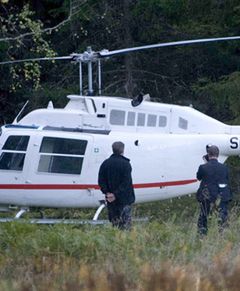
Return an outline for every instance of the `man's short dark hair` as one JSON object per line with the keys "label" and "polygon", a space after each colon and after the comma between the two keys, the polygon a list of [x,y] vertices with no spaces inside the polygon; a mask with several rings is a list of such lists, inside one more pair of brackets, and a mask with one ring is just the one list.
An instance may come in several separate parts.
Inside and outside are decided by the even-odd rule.
{"label": "man's short dark hair", "polygon": [[117,141],[113,143],[112,146],[113,153],[116,154],[120,155],[123,154],[124,150],[124,143],[121,142],[121,141]]}
{"label": "man's short dark hair", "polygon": [[211,157],[216,157],[216,159],[219,155],[219,148],[217,146],[213,145],[209,147],[207,153],[208,151],[208,156]]}

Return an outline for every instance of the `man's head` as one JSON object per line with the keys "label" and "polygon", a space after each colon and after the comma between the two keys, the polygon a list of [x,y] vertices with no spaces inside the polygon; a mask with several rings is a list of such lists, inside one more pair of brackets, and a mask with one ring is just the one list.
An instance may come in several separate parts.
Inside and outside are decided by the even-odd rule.
{"label": "man's head", "polygon": [[113,143],[112,146],[113,153],[118,155],[122,155],[124,152],[124,143],[121,142],[121,141],[117,141]]}
{"label": "man's head", "polygon": [[207,152],[210,159],[214,158],[218,158],[219,154],[219,148],[217,146],[213,145],[212,145],[208,148]]}

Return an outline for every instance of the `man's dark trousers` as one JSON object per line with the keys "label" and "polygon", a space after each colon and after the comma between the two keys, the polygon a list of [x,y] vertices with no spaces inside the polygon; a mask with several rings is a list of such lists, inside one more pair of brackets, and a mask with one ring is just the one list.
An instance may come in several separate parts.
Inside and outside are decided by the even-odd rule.
{"label": "man's dark trousers", "polygon": [[117,227],[120,229],[125,229],[127,230],[131,228],[131,206],[129,205],[120,205],[115,202],[111,202],[113,203],[107,203],[108,213],[109,220],[112,224],[112,225]]}
{"label": "man's dark trousers", "polygon": [[[215,206],[214,205],[209,199],[204,199],[204,200],[200,202],[200,213],[198,221],[198,232],[201,234],[207,234],[207,221],[208,217]],[[217,209],[219,213],[219,223],[220,231],[225,225],[227,220],[228,214],[228,201],[224,201],[222,199]]]}

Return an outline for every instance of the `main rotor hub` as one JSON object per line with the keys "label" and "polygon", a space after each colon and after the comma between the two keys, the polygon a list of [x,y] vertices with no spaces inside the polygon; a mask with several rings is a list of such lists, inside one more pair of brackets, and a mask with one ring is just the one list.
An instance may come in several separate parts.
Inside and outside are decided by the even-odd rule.
{"label": "main rotor hub", "polygon": [[90,62],[95,62],[102,58],[102,55],[106,54],[110,51],[106,49],[105,49],[98,52],[93,51],[91,47],[89,47],[91,46],[87,47],[87,50],[80,54],[78,53],[72,53],[70,56],[72,57],[72,61],[87,63]]}

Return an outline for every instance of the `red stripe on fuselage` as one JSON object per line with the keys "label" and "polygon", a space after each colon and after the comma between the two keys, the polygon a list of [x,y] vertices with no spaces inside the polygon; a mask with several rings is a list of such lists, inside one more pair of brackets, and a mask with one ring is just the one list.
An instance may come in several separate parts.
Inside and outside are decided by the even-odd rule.
{"label": "red stripe on fuselage", "polygon": [[[98,185],[94,184],[0,184],[0,189],[5,189],[14,190],[18,189],[31,190],[71,190],[92,189],[100,189]],[[146,183],[134,184],[134,188],[136,189],[143,188],[153,188],[171,186],[176,186],[185,185],[197,182],[196,178],[190,180],[172,181],[168,182]]]}
{"label": "red stripe on fuselage", "polygon": [[173,181],[165,182],[149,183],[138,184],[134,184],[134,188],[150,188],[159,187],[174,186],[185,185],[197,182],[197,179],[192,179],[190,180]]}

